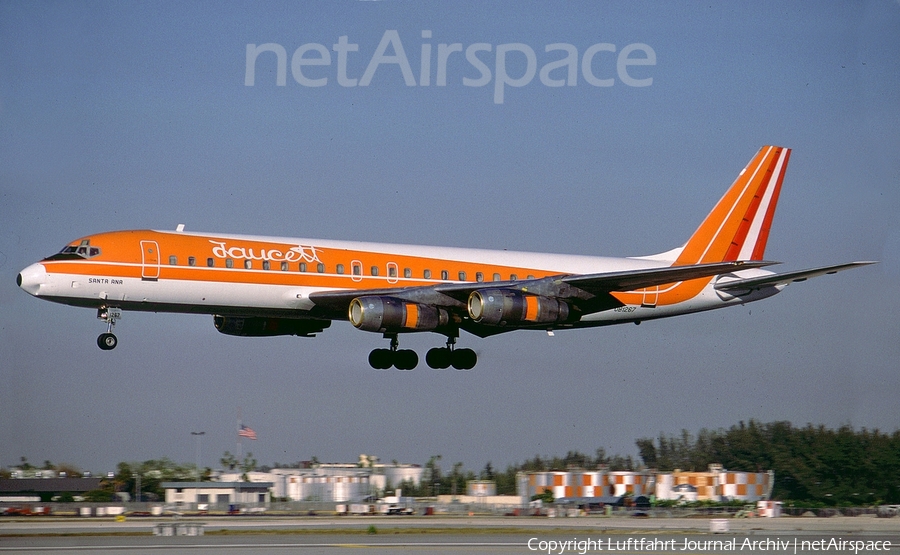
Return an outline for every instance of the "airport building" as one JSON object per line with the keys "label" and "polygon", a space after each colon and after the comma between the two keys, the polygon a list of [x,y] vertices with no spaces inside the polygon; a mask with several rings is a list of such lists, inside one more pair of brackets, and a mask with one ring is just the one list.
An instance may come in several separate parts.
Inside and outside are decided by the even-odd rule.
{"label": "airport building", "polygon": [[55,497],[65,494],[70,494],[74,496],[81,496],[90,491],[97,490],[101,488],[101,479],[90,477],[48,477],[38,478],[24,478],[0,479],[0,502],[7,501],[50,501]]}
{"label": "airport building", "polygon": [[268,504],[271,500],[271,491],[274,485],[270,482],[165,482],[160,485],[165,491],[165,503],[173,505],[206,505],[214,507],[226,507],[232,504]]}
{"label": "airport building", "polygon": [[774,472],[751,472],[727,471],[719,465],[712,464],[706,472],[689,472],[678,470],[668,473],[661,473],[656,476],[655,494],[657,499],[695,501],[728,499],[754,502],[770,498],[774,484]]}
{"label": "airport building", "polygon": [[[384,496],[386,491],[392,491],[406,481],[419,485],[421,481],[424,469],[419,465],[393,463],[389,464],[378,463],[376,458],[361,454],[359,463],[319,463],[311,464],[306,468],[277,468],[267,472],[249,472],[246,477],[250,483],[272,483],[272,497],[280,499],[288,499],[292,501],[321,501],[345,503],[357,502]],[[219,475],[218,480],[226,482],[233,482],[241,480],[242,474],[232,472]]]}
{"label": "airport building", "polygon": [[634,497],[650,495],[653,491],[654,475],[649,471],[614,471],[573,469],[566,471],[531,472],[519,473],[517,477],[517,493],[529,499],[533,496],[541,494],[548,490],[553,494],[554,498],[592,497],[619,497],[627,495]]}
{"label": "airport building", "polygon": [[572,469],[566,471],[522,472],[517,477],[517,493],[527,499],[549,490],[555,499],[568,498],[614,498],[629,497],[633,498],[654,496],[658,499],[691,501],[714,500],[740,500],[751,502],[769,499],[774,485],[774,475],[772,471],[756,473],[724,470],[720,465],[711,465],[705,472],[687,472],[679,470],[661,473],[653,470],[619,471]]}

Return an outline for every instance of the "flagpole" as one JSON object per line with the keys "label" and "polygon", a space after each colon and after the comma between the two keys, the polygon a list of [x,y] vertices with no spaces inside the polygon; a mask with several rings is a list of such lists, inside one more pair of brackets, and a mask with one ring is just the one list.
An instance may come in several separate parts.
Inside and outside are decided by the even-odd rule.
{"label": "flagpole", "polygon": [[241,473],[240,475],[241,468],[242,446],[242,437],[240,433],[242,422],[242,418],[241,407],[238,407],[237,441],[237,453],[238,451],[237,459],[238,473],[236,493],[236,503],[240,503],[241,494],[240,490],[241,486]]}
{"label": "flagpole", "polygon": [[238,407],[237,434],[237,454],[238,466],[240,465],[242,454],[242,437],[240,433],[242,424],[242,418],[241,409],[242,408]]}

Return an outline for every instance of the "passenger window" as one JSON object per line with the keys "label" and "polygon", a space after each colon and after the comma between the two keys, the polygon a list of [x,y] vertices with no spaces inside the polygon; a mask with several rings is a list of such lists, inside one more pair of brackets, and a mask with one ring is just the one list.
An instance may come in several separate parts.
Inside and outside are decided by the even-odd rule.
{"label": "passenger window", "polygon": [[252,269],[252,260],[245,260],[244,263],[244,268],[247,269]]}
{"label": "passenger window", "polygon": [[177,256],[173,255],[170,255],[169,260],[169,264],[172,265],[177,265]]}
{"label": "passenger window", "polygon": [[476,275],[476,281],[479,282],[483,282],[484,280],[484,276],[482,272],[477,272]]}
{"label": "passenger window", "polygon": [[510,281],[517,281],[518,279],[517,274],[514,274],[514,273],[510,275]]}
{"label": "passenger window", "polygon": [[530,280],[536,279],[535,278],[535,276],[530,274],[528,276],[527,274],[527,279]]}
{"label": "passenger window", "polygon": [[225,264],[227,268],[233,268],[234,264],[234,263],[233,259],[227,258]]}
{"label": "passenger window", "polygon": [[404,268],[404,278],[411,278],[412,276],[412,270],[409,268]]}
{"label": "passenger window", "polygon": [[320,273],[324,273],[325,271],[325,265],[322,263],[318,263],[317,266],[317,272]]}
{"label": "passenger window", "polygon": [[214,267],[214,259],[212,258],[207,258],[207,266],[210,267]]}
{"label": "passenger window", "polygon": [[498,273],[494,273],[493,276],[493,281],[501,281],[501,275]]}
{"label": "passenger window", "polygon": [[389,266],[388,269],[388,277],[395,278],[397,277],[397,267],[395,266]]}
{"label": "passenger window", "polygon": [[189,257],[188,258],[188,262],[189,266],[196,266],[196,258],[192,256],[191,256]]}
{"label": "passenger window", "polygon": [[281,271],[288,271],[288,262],[284,261],[282,261],[281,264]]}
{"label": "passenger window", "polygon": [[378,276],[379,274],[379,268],[376,266],[372,266],[370,270],[371,270],[371,276]]}
{"label": "passenger window", "polygon": [[336,269],[337,274],[344,274],[344,269],[345,269],[343,264],[337,264]]}
{"label": "passenger window", "polygon": [[466,281],[466,272],[462,271],[461,270],[458,274],[459,281]]}
{"label": "passenger window", "polygon": [[423,273],[423,278],[426,279],[431,279],[431,270],[429,269],[425,269]]}
{"label": "passenger window", "polygon": [[352,274],[355,276],[361,276],[362,272],[361,265],[356,263],[352,264]]}
{"label": "passenger window", "polygon": [[302,272],[307,272],[307,265],[305,262],[301,262],[299,265],[299,271]]}
{"label": "passenger window", "polygon": [[266,270],[270,270],[270,261],[268,260],[264,260],[263,263],[263,269]]}
{"label": "passenger window", "polygon": [[441,279],[444,280],[449,280],[449,272],[446,270],[442,270],[441,273]]}

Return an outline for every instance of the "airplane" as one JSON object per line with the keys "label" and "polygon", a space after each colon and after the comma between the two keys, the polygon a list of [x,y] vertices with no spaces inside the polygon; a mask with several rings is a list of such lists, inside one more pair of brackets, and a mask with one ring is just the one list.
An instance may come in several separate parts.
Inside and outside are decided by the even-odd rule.
{"label": "airplane", "polygon": [[215,328],[224,335],[257,337],[290,335],[312,337],[328,328],[333,320],[347,321],[360,330],[382,334],[390,346],[372,350],[367,360],[374,369],[412,370],[420,361],[415,351],[399,349],[399,334],[430,331],[446,337],[445,345],[428,350],[425,361],[430,368],[471,370],[478,360],[473,349],[455,347],[461,330],[482,338],[516,330],[556,331],[650,320],[744,304],[776,295],[788,284],[872,263],[861,261],[778,274],[762,268],[774,264],[763,257],[790,154],[788,147],[763,146],[683,246],[656,255],[621,258],[423,246],[188,232],[181,223],[174,231],[130,230],[101,233],[78,239],[51,256],[20,271],[16,284],[36,298],[95,310],[108,329],[97,338],[100,349],[112,350],[119,342],[112,329],[124,310],[212,315]]}

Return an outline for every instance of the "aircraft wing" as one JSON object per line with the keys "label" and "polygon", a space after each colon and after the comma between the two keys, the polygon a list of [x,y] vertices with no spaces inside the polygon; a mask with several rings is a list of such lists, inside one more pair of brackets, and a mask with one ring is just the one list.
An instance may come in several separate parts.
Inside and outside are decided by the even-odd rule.
{"label": "aircraft wing", "polygon": [[840,271],[877,263],[873,261],[858,261],[849,263],[828,266],[778,274],[722,282],[715,285],[715,289],[727,292],[736,291],[749,291],[756,290],[766,287],[771,287],[804,281],[809,278],[829,274],[834,274]]}
{"label": "aircraft wing", "polygon": [[354,298],[366,296],[387,296],[427,305],[439,306],[465,314],[467,301],[472,291],[488,289],[509,289],[566,300],[578,306],[585,313],[599,311],[621,306],[620,302],[610,296],[609,292],[628,291],[670,283],[713,276],[745,269],[756,268],[773,264],[765,261],[737,261],[588,274],[554,276],[524,281],[451,283],[404,288],[391,288],[367,290],[337,290],[312,293],[309,298],[315,303],[321,316],[336,319],[346,319],[348,307]]}

